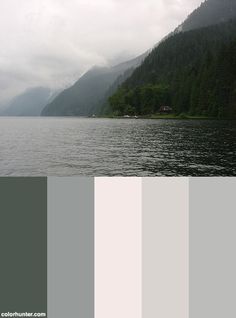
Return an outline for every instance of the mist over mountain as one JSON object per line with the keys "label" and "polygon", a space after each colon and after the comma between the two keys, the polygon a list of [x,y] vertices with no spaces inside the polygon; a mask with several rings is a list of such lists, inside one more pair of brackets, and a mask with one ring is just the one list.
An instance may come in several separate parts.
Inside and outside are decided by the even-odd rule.
{"label": "mist over mountain", "polygon": [[[90,70],[83,76],[71,87],[64,91],[42,111],[42,116],[87,116],[94,113],[97,114],[109,112],[109,108],[108,99],[128,78],[132,76],[136,68],[140,66],[146,57],[149,60],[148,53],[145,54],[135,59],[119,65],[115,67],[105,68],[94,68]],[[227,21],[236,16],[236,1],[232,0],[209,0],[202,3],[199,8],[193,11],[183,23],[171,34],[166,37],[161,43],[169,38],[173,34],[181,32],[185,32]],[[152,72],[156,72],[157,70],[153,68]]]}
{"label": "mist over mountain", "polygon": [[50,92],[52,91],[48,88],[40,87],[36,87],[27,90],[23,93],[17,96],[5,106],[3,110],[0,113],[1,116],[40,116],[41,111],[50,100],[50,99],[55,97],[56,96]]}
{"label": "mist over mountain", "polygon": [[[136,58],[112,67],[94,67],[86,73],[71,87],[62,92],[49,104],[42,110],[42,116],[87,116],[99,112],[101,107],[103,104],[106,93],[112,85],[115,85],[115,81],[128,70],[133,71],[143,61],[147,54],[146,53]],[[119,83],[117,85],[114,90],[117,88]]]}

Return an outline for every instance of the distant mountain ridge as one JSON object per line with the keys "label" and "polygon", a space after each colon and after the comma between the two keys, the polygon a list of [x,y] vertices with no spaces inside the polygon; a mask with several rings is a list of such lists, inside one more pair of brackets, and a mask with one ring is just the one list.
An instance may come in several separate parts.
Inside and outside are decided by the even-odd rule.
{"label": "distant mountain ridge", "polygon": [[105,96],[107,92],[114,82],[128,70],[134,70],[144,59],[148,53],[139,56],[139,57],[112,67],[94,67],[86,73],[72,86],[62,92],[49,104],[44,108],[41,114],[43,116],[88,116],[94,113],[98,113]]}
{"label": "distant mountain ridge", "polygon": [[41,87],[36,87],[29,89],[17,96],[6,105],[2,111],[1,109],[0,116],[40,116],[41,113],[46,104],[48,103],[53,96],[51,91],[49,88]]}

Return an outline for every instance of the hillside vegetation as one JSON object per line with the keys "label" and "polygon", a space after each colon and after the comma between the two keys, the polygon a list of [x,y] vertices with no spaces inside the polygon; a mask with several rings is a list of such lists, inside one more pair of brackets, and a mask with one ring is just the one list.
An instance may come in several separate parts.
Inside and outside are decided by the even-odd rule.
{"label": "hillside vegetation", "polygon": [[162,105],[170,105],[176,114],[185,113],[193,115],[201,115],[220,118],[236,116],[236,19],[227,22],[212,26],[191,31],[178,33],[165,40],[155,49],[151,53],[145,60],[141,66],[137,68],[134,72],[109,99],[110,106],[107,110],[107,113],[118,115],[130,114],[143,115],[156,113]]}

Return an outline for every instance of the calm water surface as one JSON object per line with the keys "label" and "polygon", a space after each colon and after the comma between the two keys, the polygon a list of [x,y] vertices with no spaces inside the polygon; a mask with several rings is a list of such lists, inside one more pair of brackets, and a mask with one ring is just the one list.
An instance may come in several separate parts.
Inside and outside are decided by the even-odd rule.
{"label": "calm water surface", "polygon": [[76,118],[7,118],[1,117],[0,122],[0,176],[41,176],[45,175],[66,176],[194,176],[236,176],[236,121],[198,121],[166,120],[98,119]]}

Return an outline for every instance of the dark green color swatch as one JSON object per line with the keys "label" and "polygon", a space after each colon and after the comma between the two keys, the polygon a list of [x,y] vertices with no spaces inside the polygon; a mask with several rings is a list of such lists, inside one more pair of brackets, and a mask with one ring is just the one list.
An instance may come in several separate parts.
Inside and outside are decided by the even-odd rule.
{"label": "dark green color swatch", "polygon": [[13,178],[0,178],[0,314],[6,312],[15,313],[13,312],[22,313],[26,312],[33,313],[47,313],[47,178]]}

